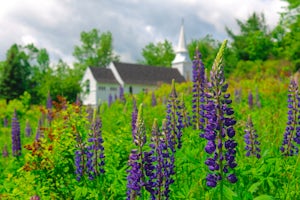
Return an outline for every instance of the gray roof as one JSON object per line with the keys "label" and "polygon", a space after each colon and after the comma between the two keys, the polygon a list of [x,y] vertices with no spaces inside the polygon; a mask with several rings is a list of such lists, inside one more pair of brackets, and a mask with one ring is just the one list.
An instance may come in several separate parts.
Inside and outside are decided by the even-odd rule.
{"label": "gray roof", "polygon": [[94,77],[98,83],[108,83],[119,84],[117,80],[115,78],[111,70],[112,69],[109,69],[101,67],[90,67],[92,73]]}
{"label": "gray roof", "polygon": [[151,85],[156,85],[160,83],[171,83],[173,78],[174,80],[175,78],[175,82],[179,83],[181,82],[185,82],[184,78],[177,69],[171,68],[162,67],[150,66],[139,64],[133,64],[125,63],[113,62],[114,65],[125,84]]}

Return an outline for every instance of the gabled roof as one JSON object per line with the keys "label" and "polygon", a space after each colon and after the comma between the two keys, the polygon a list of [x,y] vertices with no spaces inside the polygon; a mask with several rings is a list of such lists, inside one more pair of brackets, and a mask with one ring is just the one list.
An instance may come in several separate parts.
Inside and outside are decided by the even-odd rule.
{"label": "gabled roof", "polygon": [[177,69],[172,68],[160,67],[146,65],[125,63],[113,62],[114,65],[120,76],[126,85],[127,84],[149,85],[156,85],[159,83],[171,83],[173,78],[174,80],[175,78],[175,82],[179,83],[181,82],[185,82],[184,78]]}
{"label": "gabled roof", "polygon": [[90,69],[94,77],[98,83],[108,83],[119,84],[117,80],[115,78],[111,70],[112,69],[109,69],[101,67],[90,67]]}

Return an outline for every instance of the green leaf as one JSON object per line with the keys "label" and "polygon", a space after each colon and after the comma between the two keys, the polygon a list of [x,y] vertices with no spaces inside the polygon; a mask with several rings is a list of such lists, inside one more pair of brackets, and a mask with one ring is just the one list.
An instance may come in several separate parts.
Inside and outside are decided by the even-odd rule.
{"label": "green leaf", "polygon": [[258,181],[260,182],[257,182],[251,185],[251,187],[247,190],[252,193],[256,192],[256,191],[258,188],[262,183],[262,181]]}
{"label": "green leaf", "polygon": [[267,195],[261,195],[253,199],[256,200],[271,200],[275,199],[271,196]]}
{"label": "green leaf", "polygon": [[224,191],[224,195],[226,199],[233,199],[233,197],[237,197],[237,195],[234,191],[230,190],[232,189],[224,185],[224,189],[223,187]]}

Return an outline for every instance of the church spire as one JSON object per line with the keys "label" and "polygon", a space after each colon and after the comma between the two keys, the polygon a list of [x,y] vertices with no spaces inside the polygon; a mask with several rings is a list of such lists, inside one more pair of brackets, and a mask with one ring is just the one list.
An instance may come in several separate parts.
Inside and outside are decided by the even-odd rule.
{"label": "church spire", "polygon": [[184,22],[182,18],[182,21],[180,29],[178,44],[177,48],[175,51],[176,55],[174,60],[172,62],[172,68],[177,68],[181,74],[185,77],[186,80],[192,80],[192,64],[189,55],[186,45],[185,35],[184,28]]}

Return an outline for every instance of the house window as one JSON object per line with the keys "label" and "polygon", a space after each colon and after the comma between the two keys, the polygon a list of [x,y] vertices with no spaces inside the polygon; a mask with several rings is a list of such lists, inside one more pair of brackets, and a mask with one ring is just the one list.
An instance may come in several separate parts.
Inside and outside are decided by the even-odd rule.
{"label": "house window", "polygon": [[86,93],[89,94],[90,92],[90,80],[86,80],[86,84],[85,82],[86,86]]}
{"label": "house window", "polygon": [[133,89],[131,85],[129,88],[129,93],[132,94],[133,93]]}
{"label": "house window", "polygon": [[115,87],[110,87],[110,91],[117,91],[117,88]]}
{"label": "house window", "polygon": [[106,89],[105,86],[98,86],[98,90],[103,91],[107,90]]}

